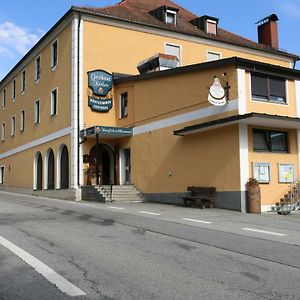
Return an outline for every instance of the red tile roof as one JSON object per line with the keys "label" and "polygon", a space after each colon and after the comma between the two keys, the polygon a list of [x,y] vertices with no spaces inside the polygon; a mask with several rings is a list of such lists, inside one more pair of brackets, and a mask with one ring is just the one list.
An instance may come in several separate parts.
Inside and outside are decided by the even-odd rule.
{"label": "red tile roof", "polygon": [[[137,23],[176,32],[218,41],[255,49],[263,50],[274,53],[291,57],[297,59],[298,55],[291,54],[272,47],[260,44],[222,29],[218,26],[218,31],[216,36],[214,35],[208,34],[191,24],[190,21],[198,17],[198,16],[169,0],[124,0],[115,5],[100,8],[86,7],[73,7],[83,12],[125,20],[129,22]],[[150,14],[149,12],[161,6],[165,6],[179,9],[177,22],[176,26],[166,24],[160,21]]]}

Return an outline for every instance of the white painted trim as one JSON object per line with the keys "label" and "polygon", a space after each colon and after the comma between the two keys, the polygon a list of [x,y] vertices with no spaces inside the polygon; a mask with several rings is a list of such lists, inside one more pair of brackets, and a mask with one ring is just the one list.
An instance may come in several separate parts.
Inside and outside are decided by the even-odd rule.
{"label": "white painted trim", "polygon": [[[26,68],[25,68],[21,71],[20,84],[20,91],[21,95],[24,95],[25,93],[26,87],[27,75]],[[25,76],[22,75],[24,74]],[[23,78],[24,77],[26,78]]]}
{"label": "white painted trim", "polygon": [[70,134],[71,133],[71,129],[72,128],[68,127],[50,134],[41,138],[34,140],[28,143],[8,151],[4,153],[0,154],[0,159],[3,159],[8,157],[19,153],[25,151],[29,149],[40,145],[51,141],[62,137]]}
{"label": "white painted trim", "polygon": [[115,20],[99,16],[83,15],[83,20],[101,24],[106,25],[117,27],[130,30],[158,35],[169,38],[179,39],[185,41],[206,45],[214,47],[220,47],[220,48],[232,50],[233,52],[237,52],[237,51],[249,54],[255,55],[272,59],[278,59],[290,63],[294,60],[283,55],[266,52],[262,50],[258,50],[245,47],[237,45],[233,45],[225,42],[222,42],[195,36],[188,35],[183,33],[173,32],[160,28],[156,28],[141,24],[135,24],[120,20]]}
{"label": "white painted trim", "polygon": [[[79,95],[79,128],[83,129],[84,127],[84,115],[83,111],[84,103],[84,84],[83,86],[84,78],[83,79],[84,73],[83,74],[84,66],[83,68],[84,59],[84,23],[82,20],[81,22],[79,35],[80,39],[80,46],[79,53],[80,57],[79,70],[79,88],[80,86]],[[80,145],[79,150],[79,161],[80,167],[79,165],[79,170],[83,170],[83,145]],[[84,183],[84,173],[80,171],[80,176],[79,180],[81,185],[85,184]],[[81,189],[77,189],[76,194],[77,200],[81,200]]]}
{"label": "white painted trim", "polygon": [[[57,69],[59,62],[59,40],[60,39],[56,38],[51,42],[50,48],[51,46],[51,52],[50,67],[52,71],[55,71]],[[53,65],[54,61],[53,52],[53,46],[56,43],[57,50],[56,48],[57,53],[55,54],[57,54],[56,61],[56,65]]]}
{"label": "white painted trim", "polygon": [[238,100],[232,100],[227,104],[223,106],[210,106],[205,108],[182,114],[172,117],[149,123],[144,125],[138,126],[133,128],[133,136],[137,135],[152,131],[161,129],[184,123],[191,121],[198,120],[207,117],[239,109],[238,108]]}
{"label": "white painted trim", "polygon": [[44,160],[42,161],[43,165],[43,188],[44,190],[48,190],[48,170],[49,164],[48,166],[49,159],[49,155],[51,147],[50,149],[49,147],[45,155],[44,156]]}
{"label": "white painted trim", "polygon": [[[58,100],[59,95],[59,91],[58,87],[55,87],[55,88],[51,90],[50,95],[50,116],[53,117],[57,115],[58,113],[58,108],[59,98]],[[56,91],[56,111],[54,115],[53,111],[54,113],[53,96],[53,92]]]}
{"label": "white painted trim", "polygon": [[[79,15],[75,15],[72,22],[72,61],[71,100],[71,138],[70,161],[71,162],[70,169],[70,188],[77,188],[77,178],[78,172],[77,159],[79,154],[80,159],[79,166],[79,170],[83,170],[82,151],[82,145],[78,150],[78,129],[84,127],[83,122],[83,23],[81,19],[79,36],[80,48],[78,49],[78,35]],[[83,184],[84,180],[83,172],[80,172],[79,177],[79,184]],[[78,87],[77,83],[78,79],[78,71],[79,73],[79,108],[78,105],[77,99],[78,95]],[[79,71],[77,66],[78,59],[80,60]],[[77,119],[79,109],[79,125],[78,122],[78,117]],[[79,50],[79,58],[78,57],[78,51]]]}
{"label": "white painted trim", "polygon": [[240,181],[241,203],[241,212],[246,212],[246,184],[249,177],[249,157],[248,132],[248,128],[247,124],[239,124],[239,145],[240,167]]}
{"label": "white painted trim", "polygon": [[[34,60],[34,79],[35,83],[38,83],[40,79],[41,73],[41,62],[42,64],[41,54],[40,54],[36,56]],[[39,68],[40,66],[39,72],[40,70],[39,77],[38,79],[37,77],[37,61],[39,57],[40,63]]]}
{"label": "white painted trim", "polygon": [[295,83],[295,93],[296,107],[297,115],[296,115],[299,119],[300,117],[300,81],[298,80],[296,80]]}
{"label": "white painted trim", "polygon": [[238,105],[239,115],[243,115],[246,114],[247,110],[247,106],[246,89],[246,74],[245,70],[241,69],[237,69],[238,88]]}

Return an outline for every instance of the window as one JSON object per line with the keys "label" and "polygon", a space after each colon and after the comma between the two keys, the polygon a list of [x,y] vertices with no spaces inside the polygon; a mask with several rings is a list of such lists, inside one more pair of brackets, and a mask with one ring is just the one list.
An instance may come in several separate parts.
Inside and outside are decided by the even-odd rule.
{"label": "window", "polygon": [[176,56],[177,56],[178,60],[178,64],[177,66],[178,68],[181,64],[181,49],[179,45],[167,44],[169,43],[165,44],[165,54]]}
{"label": "window", "polygon": [[11,136],[14,136],[15,135],[15,131],[16,119],[14,115],[11,120]]}
{"label": "window", "polygon": [[14,100],[16,96],[16,80],[15,78],[12,82],[12,100]]}
{"label": "window", "polygon": [[36,102],[35,100],[34,107],[34,123],[36,124],[40,123],[40,102],[38,99]]}
{"label": "window", "polygon": [[206,33],[214,35],[218,34],[217,33],[217,21],[213,20],[207,19],[206,29]]}
{"label": "window", "polygon": [[51,116],[53,116],[57,114],[57,89],[56,89],[52,91],[51,94]]}
{"label": "window", "polygon": [[35,81],[38,81],[40,79],[41,65],[41,58],[39,55],[35,60]]}
{"label": "window", "polygon": [[1,132],[1,140],[4,141],[5,141],[5,123],[2,123]]}
{"label": "window", "polygon": [[6,105],[6,89],[4,89],[2,95],[2,108],[4,109]]}
{"label": "window", "polygon": [[21,74],[21,92],[23,93],[25,92],[26,84],[26,70],[23,70]]}
{"label": "window", "polygon": [[281,78],[273,77],[267,77],[259,75],[253,74],[251,76],[252,98],[255,100],[270,102],[281,103],[286,103],[286,90],[285,86],[286,80]]}
{"label": "window", "polygon": [[128,94],[127,92],[120,94],[120,118],[123,118],[128,116]]}
{"label": "window", "polygon": [[58,60],[58,44],[57,40],[55,41],[51,44],[51,68],[55,68],[57,66]]}
{"label": "window", "polygon": [[254,129],[253,132],[253,147],[254,151],[271,152],[280,152],[287,153],[288,151],[288,141],[287,132],[276,131],[262,130]]}
{"label": "window", "polygon": [[0,184],[4,184],[4,166],[0,166]]}
{"label": "window", "polygon": [[25,129],[25,110],[22,110],[20,113],[20,130],[22,133]]}
{"label": "window", "polygon": [[177,12],[169,9],[167,9],[165,16],[165,20],[166,24],[175,25],[176,25],[177,21],[176,20],[177,16]]}
{"label": "window", "polygon": [[221,54],[219,53],[208,51],[207,54],[207,59],[208,63],[210,61],[220,60],[221,58]]}

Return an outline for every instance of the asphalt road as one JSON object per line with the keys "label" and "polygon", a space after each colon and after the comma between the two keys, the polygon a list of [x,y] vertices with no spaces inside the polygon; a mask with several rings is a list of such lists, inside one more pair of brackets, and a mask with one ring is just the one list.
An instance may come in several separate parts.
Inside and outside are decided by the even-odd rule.
{"label": "asphalt road", "polygon": [[201,210],[174,206],[143,203],[135,204],[107,204],[79,203],[19,195],[0,192],[0,300],[31,299],[131,299],[281,299],[300,299],[300,213],[289,216],[280,216],[276,214],[260,215],[243,214],[231,211],[212,209]]}

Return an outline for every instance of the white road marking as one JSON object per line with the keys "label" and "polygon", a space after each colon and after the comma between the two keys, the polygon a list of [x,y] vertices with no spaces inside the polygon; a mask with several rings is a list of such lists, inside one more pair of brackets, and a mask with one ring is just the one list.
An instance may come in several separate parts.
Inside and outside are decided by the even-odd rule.
{"label": "white road marking", "polygon": [[189,221],[199,223],[207,224],[211,224],[213,222],[199,220],[195,219],[186,218],[182,218],[182,220],[187,221]]}
{"label": "white road marking", "polygon": [[262,230],[255,229],[249,228],[242,228],[242,230],[256,232],[266,234],[278,236],[287,236],[287,234],[285,234],[274,232]]}
{"label": "white road marking", "polygon": [[145,214],[154,215],[158,216],[162,214],[150,212],[144,211],[138,211],[141,213]]}
{"label": "white road marking", "polygon": [[109,206],[109,208],[114,209],[120,210],[124,210],[126,208],[119,207]]}
{"label": "white road marking", "polygon": [[74,285],[45,264],[36,258],[31,255],[27,252],[9,241],[1,236],[0,237],[0,243],[6,248],[16,255],[33,268],[51,283],[57,287],[60,290],[69,296],[73,297],[86,295],[86,293]]}

